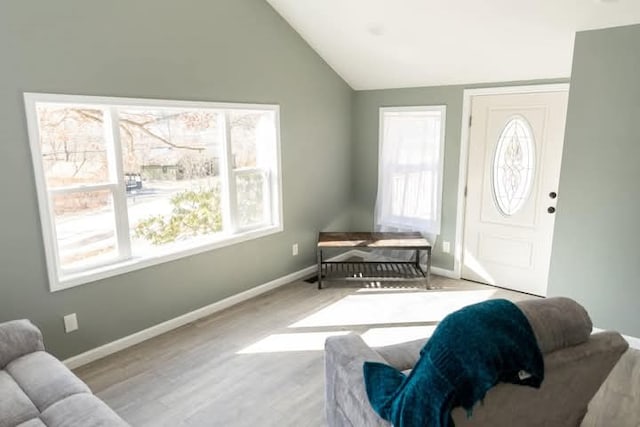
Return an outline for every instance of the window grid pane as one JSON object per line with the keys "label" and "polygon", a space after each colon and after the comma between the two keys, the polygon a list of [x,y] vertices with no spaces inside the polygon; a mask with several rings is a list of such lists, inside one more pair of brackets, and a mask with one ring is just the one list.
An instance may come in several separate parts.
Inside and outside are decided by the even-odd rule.
{"label": "window grid pane", "polygon": [[266,197],[266,173],[260,170],[237,174],[239,173],[235,173],[238,209],[238,225],[241,229],[253,225],[258,225],[266,223],[266,205],[265,201]]}
{"label": "window grid pane", "polygon": [[118,252],[113,203],[113,193],[108,190],[101,190],[88,192],[82,191],[54,194],[50,197],[55,224],[57,251],[61,270],[72,271],[90,267],[118,259]]}
{"label": "window grid pane", "polygon": [[132,256],[165,252],[163,246],[180,243],[203,236],[215,234],[223,231],[221,200],[220,163],[221,143],[219,128],[223,123],[216,112],[208,110],[185,109],[181,110],[157,108],[129,108],[121,109],[119,122],[123,163],[128,178],[127,195],[127,208],[132,245]]}
{"label": "window grid pane", "polygon": [[37,109],[42,157],[42,164],[46,178],[46,183],[49,188],[72,187],[89,184],[105,183],[109,181],[109,168],[104,127],[104,112],[99,108],[50,105],[38,105]]}
{"label": "window grid pane", "polygon": [[269,175],[268,166],[272,163],[275,134],[275,114],[271,111],[258,111],[238,110],[228,112],[229,139],[233,176],[232,181],[235,192],[235,196],[231,200],[236,202],[233,210],[235,226],[239,229],[271,223]]}

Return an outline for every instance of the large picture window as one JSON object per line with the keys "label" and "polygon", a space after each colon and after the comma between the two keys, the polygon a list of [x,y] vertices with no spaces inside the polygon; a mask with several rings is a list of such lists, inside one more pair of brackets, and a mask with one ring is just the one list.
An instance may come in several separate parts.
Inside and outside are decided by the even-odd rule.
{"label": "large picture window", "polygon": [[427,234],[436,235],[440,233],[444,138],[445,106],[421,106],[419,107],[392,107],[380,109],[380,136],[378,189],[375,220],[377,228],[383,230],[404,230],[419,231]]}
{"label": "large picture window", "polygon": [[276,232],[281,230],[281,211],[279,149],[279,106],[74,96],[45,94],[25,94],[25,101],[51,289],[58,290],[176,258]]}

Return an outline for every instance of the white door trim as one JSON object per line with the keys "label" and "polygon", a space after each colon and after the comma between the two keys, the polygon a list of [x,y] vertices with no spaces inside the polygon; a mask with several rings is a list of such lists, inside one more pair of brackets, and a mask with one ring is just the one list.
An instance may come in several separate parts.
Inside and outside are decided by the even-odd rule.
{"label": "white door trim", "polygon": [[497,87],[470,89],[463,90],[463,102],[461,128],[461,137],[459,167],[457,204],[456,227],[453,275],[457,278],[461,278],[462,261],[463,253],[464,225],[466,205],[466,201],[464,193],[467,181],[468,167],[469,133],[469,123],[471,112],[471,97],[480,95],[517,94],[549,92],[568,92],[570,87],[570,83],[560,83],[556,84],[548,84],[519,86]]}

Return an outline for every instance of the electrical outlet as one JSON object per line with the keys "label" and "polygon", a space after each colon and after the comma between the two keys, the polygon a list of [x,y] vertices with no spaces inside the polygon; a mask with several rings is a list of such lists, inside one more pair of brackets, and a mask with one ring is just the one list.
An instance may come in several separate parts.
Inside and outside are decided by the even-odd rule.
{"label": "electrical outlet", "polygon": [[450,242],[448,241],[443,241],[442,246],[442,251],[445,253],[450,253],[451,248],[450,247]]}
{"label": "electrical outlet", "polygon": [[72,332],[78,329],[78,322],[76,313],[73,313],[68,315],[64,316],[64,320],[65,332],[68,333]]}
{"label": "electrical outlet", "polygon": [[292,245],[292,254],[293,256],[297,256],[298,254],[298,244],[296,243]]}

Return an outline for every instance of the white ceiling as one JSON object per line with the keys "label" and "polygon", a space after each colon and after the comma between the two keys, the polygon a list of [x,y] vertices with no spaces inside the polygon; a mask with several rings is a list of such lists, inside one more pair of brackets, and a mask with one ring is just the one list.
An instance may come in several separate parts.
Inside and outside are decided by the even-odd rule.
{"label": "white ceiling", "polygon": [[574,31],[640,23],[640,0],[267,0],[312,47],[355,89],[375,89],[570,77]]}

